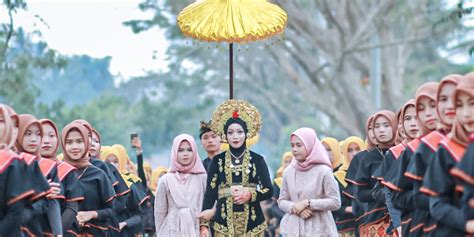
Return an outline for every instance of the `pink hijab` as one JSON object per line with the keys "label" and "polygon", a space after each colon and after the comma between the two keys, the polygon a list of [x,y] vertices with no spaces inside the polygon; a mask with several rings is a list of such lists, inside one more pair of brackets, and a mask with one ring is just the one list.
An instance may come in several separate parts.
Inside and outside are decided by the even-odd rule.
{"label": "pink hijab", "polygon": [[[195,174],[206,173],[206,171],[201,161],[194,138],[190,135],[186,134],[181,134],[174,138],[171,153],[171,162],[170,167],[168,173],[174,173],[180,182],[185,182],[187,177],[191,174]],[[193,151],[193,160],[190,165],[186,166],[181,165],[178,161],[178,156],[177,158],[178,151],[180,144],[184,141],[188,141],[190,144]]]}
{"label": "pink hijab", "polygon": [[305,171],[310,169],[314,166],[318,164],[326,165],[332,169],[331,163],[327,153],[324,147],[318,138],[315,130],[311,128],[303,127],[293,132],[290,136],[295,136],[299,138],[303,143],[304,147],[305,147],[309,154],[306,160],[302,162],[300,162],[295,159],[294,158],[291,164],[295,169],[301,171]]}
{"label": "pink hijab", "polygon": [[0,150],[5,149],[9,149],[15,144],[15,140],[13,131],[14,129],[14,125],[12,119],[11,119],[7,109],[3,104],[0,104],[0,114],[2,114],[5,125],[5,129],[3,134],[0,134],[0,144],[3,144],[7,146],[3,147],[0,147]]}
{"label": "pink hijab", "polygon": [[[422,97],[428,97],[429,99],[434,100],[437,104],[436,99],[436,97],[438,90],[439,83],[435,82],[427,82],[419,87],[416,91],[415,96],[416,115],[418,117],[419,111],[419,102]],[[418,119],[419,127],[421,133],[419,137],[422,137],[430,133],[432,130],[428,129],[424,123],[423,124],[419,118]]]}
{"label": "pink hijab", "polygon": [[[440,81],[437,92],[436,97],[437,104],[440,103],[439,102],[440,94],[444,86],[448,84],[454,84],[456,87],[463,77],[462,75],[456,74],[451,74],[446,76]],[[452,125],[448,124],[444,121],[443,120],[441,114],[440,116],[439,106],[437,105],[436,109],[438,117],[438,125],[437,130],[438,130],[446,134],[450,132],[452,127]],[[455,104],[455,101],[452,103]]]}
{"label": "pink hijab", "polygon": [[[462,80],[458,83],[456,88],[453,94],[453,100],[455,104],[455,108],[457,107],[456,104],[457,97],[459,93],[460,92],[464,92],[468,94],[472,97],[474,97],[474,72],[472,72],[465,75],[464,76]],[[466,147],[469,141],[469,134],[464,128],[458,119],[456,118],[451,131],[450,134],[450,138],[459,144],[460,144],[465,147]]]}

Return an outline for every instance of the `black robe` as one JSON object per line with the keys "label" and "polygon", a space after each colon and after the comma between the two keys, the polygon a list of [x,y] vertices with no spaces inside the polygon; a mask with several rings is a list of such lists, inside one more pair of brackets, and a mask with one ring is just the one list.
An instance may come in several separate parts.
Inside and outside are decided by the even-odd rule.
{"label": "black robe", "polygon": [[[53,160],[48,159],[44,158],[41,158],[38,162],[38,164],[43,175],[44,177],[45,175],[46,180],[56,183],[60,183],[60,181],[58,175],[57,163]],[[51,228],[51,224],[48,217],[48,213],[43,214],[36,217],[36,221],[40,223],[42,230],[44,235],[48,235],[49,236],[53,234]],[[61,196],[60,194],[56,199],[52,200],[50,199],[48,200],[49,204],[49,209],[52,205],[56,205],[59,206],[59,199]]]}
{"label": "black robe", "polygon": [[363,215],[367,210],[367,203],[360,202],[356,197],[357,187],[356,183],[354,180],[357,174],[357,171],[361,161],[363,160],[369,151],[365,150],[356,154],[353,158],[348,168],[346,175],[345,180],[348,184],[342,193],[351,200],[352,212],[355,218],[356,225],[355,234],[357,237],[359,234],[358,227],[364,223],[365,219]]}
{"label": "black robe", "polygon": [[146,198],[147,198],[142,205],[143,207],[143,223],[144,221],[143,227],[145,232],[150,233],[154,233],[155,231],[154,209],[153,204],[154,206],[154,197],[153,193],[146,183],[148,183],[146,177],[143,165],[143,153],[139,155],[137,155],[137,157],[138,175],[142,181],[141,183],[142,189],[145,193]]}
{"label": "black robe", "polygon": [[375,200],[372,194],[372,191],[378,181],[373,177],[374,172],[378,169],[382,162],[384,158],[384,154],[388,149],[379,150],[378,148],[370,151],[366,154],[363,160],[359,163],[359,167],[354,181],[357,186],[356,197],[359,201],[367,203],[367,208],[365,212],[362,216],[364,219],[364,224],[370,225],[378,223],[384,220],[388,215],[387,209],[384,202],[382,202]]}
{"label": "black robe", "polygon": [[385,158],[382,162],[378,169],[374,173],[373,177],[379,181],[376,185],[373,190],[373,197],[377,200],[386,204],[390,217],[392,221],[392,231],[400,226],[401,226],[401,217],[400,210],[394,207],[393,201],[393,191],[383,185],[386,176],[395,165],[398,160],[403,152],[406,148],[405,144],[401,143],[397,145],[390,148],[385,155]]}
{"label": "black robe", "polygon": [[27,203],[27,208],[23,211],[22,224],[22,230],[25,235],[36,235],[40,236],[44,234],[40,223],[37,218],[42,216],[42,214],[46,213],[49,207],[51,201],[46,198],[46,194],[47,195],[50,188],[48,181],[42,173],[36,156],[26,153],[21,153],[20,157],[26,164],[25,168],[27,169],[22,173],[29,178],[29,182],[35,193],[30,199]]}
{"label": "black robe", "polygon": [[154,234],[156,231],[154,214],[154,210],[155,196],[152,191],[151,189],[147,189],[147,193],[146,193],[148,198],[141,207],[144,209],[144,232],[150,235]]}
{"label": "black robe", "polygon": [[430,216],[429,207],[429,200],[428,195],[420,191],[426,171],[430,161],[434,158],[437,149],[440,141],[446,139],[445,136],[437,131],[433,131],[421,139],[421,143],[410,162],[404,176],[406,176],[413,181],[413,197],[414,205],[418,214],[413,218],[411,222],[413,226],[423,225],[423,233],[426,235],[430,235],[436,227],[436,220]]}
{"label": "black robe", "polygon": [[135,183],[130,186],[130,192],[125,195],[126,201],[126,209],[121,213],[116,213],[119,219],[119,223],[122,222],[126,222],[127,226],[120,231],[120,237],[133,237],[138,234],[143,232],[144,227],[143,222],[143,218],[144,204],[149,198],[141,188],[138,183]]}
{"label": "black robe", "polygon": [[65,162],[58,162],[58,176],[61,183],[61,190],[59,202],[60,206],[63,229],[64,234],[68,233],[67,231],[71,229],[73,224],[76,219],[76,215],[78,211],[79,207],[79,202],[83,200],[84,196],[82,190],[79,185],[78,175],[77,175],[75,167]]}
{"label": "black robe", "polygon": [[395,146],[390,148],[385,155],[385,159],[384,159],[379,167],[374,173],[373,178],[377,179],[377,180],[381,181],[385,179],[385,176],[390,170],[396,162],[400,157],[402,153],[405,149],[405,145],[401,143],[401,144]]}
{"label": "black robe", "polygon": [[[230,155],[226,160],[226,155],[229,151],[224,152],[214,157],[211,162],[208,172],[207,186],[203,204],[203,210],[211,209],[217,200],[216,211],[212,224],[215,231],[228,235],[234,234],[233,225],[233,212],[244,212],[248,217],[244,219],[247,223],[247,227],[245,231],[248,234],[258,234],[265,230],[266,226],[265,219],[259,202],[272,198],[273,193],[273,189],[266,163],[263,157],[251,151],[247,151],[250,155],[250,159],[246,159],[247,155],[244,156],[241,169],[233,170],[231,166],[231,159]],[[251,189],[252,197],[249,203],[242,205],[234,204],[232,196],[219,198],[218,191],[226,188],[230,188],[232,184],[247,187]]]}
{"label": "black robe", "polygon": [[210,164],[212,160],[213,159],[211,159],[208,157],[202,160],[203,165],[206,170],[207,173],[208,171],[208,169]]}
{"label": "black robe", "polygon": [[99,214],[97,219],[93,219],[86,223],[81,228],[76,221],[74,233],[86,233],[95,236],[106,236],[109,231],[109,220],[114,214],[114,199],[116,195],[111,182],[108,178],[105,172],[93,165],[90,165],[82,169],[76,171],[78,175],[79,185],[83,192],[84,196],[84,200],[79,203],[79,211],[95,211]]}
{"label": "black robe", "polygon": [[465,148],[451,140],[440,141],[440,146],[430,163],[423,179],[423,184],[422,191],[430,195],[429,200],[431,216],[437,220],[436,226],[431,236],[448,236],[452,237],[459,236],[466,236],[465,229],[467,220],[461,208],[460,201],[462,194],[462,190],[457,188],[455,177],[450,174],[450,170],[459,162],[463,155]]}
{"label": "black robe", "polygon": [[[121,176],[117,168],[113,165],[96,158],[91,158],[90,160],[93,165],[99,168],[106,173],[107,177],[110,181],[116,194],[116,197],[114,201],[114,212],[119,213],[126,209],[126,198],[123,196],[130,192],[130,190]],[[109,228],[109,235],[114,236],[120,236],[120,232],[117,219],[114,215],[113,217],[109,219],[107,224]]]}
{"label": "black robe", "polygon": [[[126,186],[125,182],[120,183],[118,179],[116,173],[115,175],[112,169],[113,165],[109,165],[105,162],[99,159],[95,158],[91,158],[90,161],[91,164],[99,168],[106,173],[107,176],[110,181],[111,181],[114,188],[114,190],[116,186],[120,184],[122,185],[119,191],[124,191],[128,190],[127,186]],[[118,174],[119,177],[121,175],[119,174]],[[120,192],[117,193],[120,194]]]}
{"label": "black robe", "polygon": [[[341,192],[340,194],[341,202],[341,207],[337,211],[333,211],[332,213],[334,217],[338,232],[342,232],[340,233],[351,231],[355,231],[357,223],[356,222],[354,215],[352,213],[348,213],[344,210],[348,207],[352,205],[352,200]],[[338,179],[335,180],[337,181],[339,188],[339,190],[344,190],[344,187]]]}
{"label": "black robe", "polygon": [[471,140],[466,150],[462,160],[456,166],[456,167],[451,170],[451,173],[459,179],[464,188],[464,192],[463,196],[461,200],[461,207],[467,219],[470,220],[474,219],[474,207],[468,203],[469,201],[474,199],[474,164],[473,160],[474,156],[474,143],[471,135]]}
{"label": "black robe", "polygon": [[415,139],[407,143],[406,147],[398,160],[393,165],[385,177],[383,184],[392,190],[393,195],[392,202],[395,208],[401,211],[401,218],[402,236],[416,236],[422,233],[422,226],[412,226],[411,223],[413,216],[414,205],[413,200],[413,186],[411,181],[405,175],[409,163],[417,149],[420,143],[420,139]]}
{"label": "black robe", "polygon": [[19,160],[17,155],[13,152],[0,150],[0,236],[22,236],[20,229],[22,214],[25,208],[25,205],[29,198],[34,192],[27,179],[27,176],[24,175],[25,165],[23,161]]}

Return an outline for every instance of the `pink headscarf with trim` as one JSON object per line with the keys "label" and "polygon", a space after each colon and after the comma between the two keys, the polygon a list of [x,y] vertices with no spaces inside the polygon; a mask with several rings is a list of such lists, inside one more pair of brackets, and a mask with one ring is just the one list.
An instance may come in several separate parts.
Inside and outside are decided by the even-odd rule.
{"label": "pink headscarf with trim", "polygon": [[[436,96],[436,104],[437,102],[436,110],[438,118],[438,125],[437,130],[442,132],[446,134],[450,132],[453,125],[454,124],[447,124],[445,120],[444,122],[442,116],[440,115],[439,106],[438,106],[440,99],[440,94],[443,89],[443,87],[447,85],[448,84],[454,84],[456,87],[463,77],[462,75],[456,74],[451,74],[446,76],[439,82],[437,93]],[[455,101],[453,101],[453,105],[455,106]]]}
{"label": "pink headscarf with trim", "polygon": [[[463,76],[462,80],[460,80],[452,96],[454,101],[455,109],[457,108],[456,103],[459,92],[464,92],[468,94],[472,97],[474,97],[474,71]],[[452,129],[449,135],[451,139],[465,147],[466,147],[469,141],[469,133],[465,129],[457,117],[454,122]]]}
{"label": "pink headscarf with trim", "polygon": [[296,170],[305,171],[310,169],[314,166],[318,164],[326,165],[332,169],[331,163],[327,153],[324,147],[318,138],[315,130],[311,128],[303,127],[293,132],[290,136],[296,136],[302,141],[304,146],[306,150],[309,154],[305,161],[300,162],[295,159],[294,158],[291,164]]}
{"label": "pink headscarf with trim", "polygon": [[[171,158],[170,167],[168,172],[171,173],[175,172],[177,177],[180,182],[185,182],[185,181],[189,174],[194,174],[207,173],[201,161],[194,138],[188,134],[181,134],[174,138],[171,153]],[[184,141],[188,141],[190,144],[193,151],[193,160],[190,165],[186,166],[181,165],[178,161],[178,151],[180,144]],[[183,174],[177,174],[181,172]]]}

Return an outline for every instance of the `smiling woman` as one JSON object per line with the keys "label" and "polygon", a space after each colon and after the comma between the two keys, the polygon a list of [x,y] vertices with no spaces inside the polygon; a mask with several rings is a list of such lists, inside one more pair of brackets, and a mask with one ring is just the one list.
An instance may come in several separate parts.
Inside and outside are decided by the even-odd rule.
{"label": "smiling woman", "polygon": [[79,123],[74,122],[65,126],[62,131],[61,142],[62,140],[62,148],[64,152],[64,161],[75,167],[75,171],[78,176],[78,187],[83,190],[84,200],[79,203],[79,211],[76,217],[78,224],[71,227],[67,232],[81,235],[106,236],[109,228],[107,220],[114,214],[113,207],[113,201],[115,197],[115,193],[111,182],[107,177],[105,173],[98,168],[92,165],[89,161],[88,151],[90,146],[89,132],[88,129]]}
{"label": "smiling woman", "polygon": [[31,219],[26,226],[27,230],[41,235],[44,233],[49,233],[62,234],[62,226],[60,216],[59,203],[56,202],[57,195],[59,194],[59,180],[57,166],[56,162],[45,158],[40,158],[40,147],[42,142],[43,128],[38,120],[34,116],[27,114],[22,114],[18,116],[19,127],[19,131],[16,144],[18,151],[22,152],[32,160],[37,161],[44,180],[47,180],[54,189],[53,195],[48,195],[48,200],[41,200],[38,206],[45,205],[43,208],[33,208],[36,214]]}

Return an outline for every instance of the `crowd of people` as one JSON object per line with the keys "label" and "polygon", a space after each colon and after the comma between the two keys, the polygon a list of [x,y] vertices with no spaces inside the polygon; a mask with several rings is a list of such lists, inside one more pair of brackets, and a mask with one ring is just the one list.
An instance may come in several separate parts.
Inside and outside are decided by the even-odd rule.
{"label": "crowd of people", "polygon": [[171,150],[169,166],[154,169],[143,160],[143,151],[139,137],[133,137],[131,142],[137,161],[132,162],[125,147],[119,144],[104,147],[99,132],[90,123],[82,119],[74,120],[60,130],[51,119],[38,119],[28,114],[18,114],[8,105],[0,103],[0,236],[212,236],[216,237],[245,236],[462,236],[474,234],[474,144],[469,138],[474,129],[474,72],[464,75],[450,74],[438,82],[427,82],[417,89],[415,95],[396,111],[380,110],[367,118],[365,139],[351,136],[341,141],[328,137],[320,140],[314,128],[301,127],[290,134],[290,151],[283,154],[280,166],[272,178],[264,156],[249,150],[263,125],[260,113],[253,105],[241,100],[227,100],[217,107],[209,122],[200,122],[199,139],[208,157],[200,159],[195,139],[190,134],[180,134],[174,138]]}

